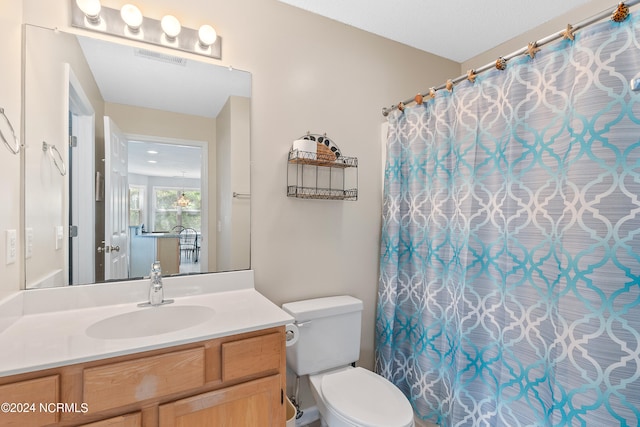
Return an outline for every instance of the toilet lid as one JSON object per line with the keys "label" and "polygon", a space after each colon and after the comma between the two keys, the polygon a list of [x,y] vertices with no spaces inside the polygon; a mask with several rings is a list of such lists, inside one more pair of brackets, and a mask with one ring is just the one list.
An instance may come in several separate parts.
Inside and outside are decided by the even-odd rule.
{"label": "toilet lid", "polygon": [[332,374],[327,374],[322,379],[322,393],[328,405],[342,416],[360,425],[371,426],[412,426],[413,410],[408,400],[400,390],[384,378],[368,370],[359,367]]}

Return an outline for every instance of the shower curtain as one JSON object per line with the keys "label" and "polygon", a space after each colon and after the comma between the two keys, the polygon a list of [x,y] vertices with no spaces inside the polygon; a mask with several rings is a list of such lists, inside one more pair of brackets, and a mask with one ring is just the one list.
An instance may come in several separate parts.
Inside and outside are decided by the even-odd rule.
{"label": "shower curtain", "polygon": [[640,424],[640,92],[632,92],[629,80],[640,76],[640,25],[633,15],[623,23],[607,22],[594,25],[569,38],[543,47],[536,55],[511,60],[505,71],[493,70],[456,86],[452,91],[440,90],[433,100],[390,114],[387,145],[376,330],[376,370],[397,385],[409,398],[419,417],[444,426],[636,426]]}

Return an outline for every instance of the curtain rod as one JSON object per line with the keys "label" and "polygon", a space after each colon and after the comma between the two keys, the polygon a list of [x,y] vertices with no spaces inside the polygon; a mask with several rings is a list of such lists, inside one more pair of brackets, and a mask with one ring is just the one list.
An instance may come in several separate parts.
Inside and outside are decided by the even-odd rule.
{"label": "curtain rod", "polygon": [[[531,55],[535,55],[539,47],[543,46],[562,37],[571,37],[573,40],[573,33],[597,22],[609,16],[614,21],[614,16],[626,7],[628,15],[628,8],[640,3],[640,0],[631,0],[619,3],[613,11],[609,8],[573,26],[570,23],[565,30],[550,35],[538,41],[530,43],[529,45],[500,58],[496,61],[485,65],[477,69],[468,70],[468,74],[462,75],[454,79],[450,80],[445,84],[432,88],[426,94],[419,94],[396,105],[382,108],[382,114],[386,117],[392,111],[399,108],[403,109],[405,105],[427,96],[433,97],[436,91],[446,88],[451,89],[453,85],[461,82],[466,79],[473,81],[478,74],[498,66],[496,64],[501,61],[504,65],[509,60],[523,54],[528,53],[533,49]],[[622,20],[626,19],[626,16]]]}

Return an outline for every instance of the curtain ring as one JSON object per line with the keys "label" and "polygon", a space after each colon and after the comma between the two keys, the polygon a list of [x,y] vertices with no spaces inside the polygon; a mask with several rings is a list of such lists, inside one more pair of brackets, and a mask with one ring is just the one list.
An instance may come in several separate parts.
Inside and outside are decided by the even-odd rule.
{"label": "curtain ring", "polygon": [[567,24],[566,30],[562,32],[563,39],[573,41],[575,38],[574,29],[572,25],[571,24]]}
{"label": "curtain ring", "polygon": [[0,126],[0,137],[3,141],[7,148],[14,154],[18,154],[20,151],[20,145],[18,139],[12,126],[10,121],[6,115],[3,108],[0,107],[0,114],[4,119],[5,122],[9,129],[15,145],[15,149],[9,142],[4,135]]}
{"label": "curtain ring", "polygon": [[467,73],[467,80],[471,82],[471,83],[475,83],[475,81],[477,77],[477,75],[474,69],[469,69]]}
{"label": "curtain ring", "polygon": [[454,85],[452,80],[450,79],[448,80],[447,81],[445,86],[447,90],[447,91],[452,92],[453,90]]}
{"label": "curtain ring", "polygon": [[615,11],[612,13],[611,20],[615,22],[623,22],[629,15],[629,7],[624,4],[624,2],[620,2]]}

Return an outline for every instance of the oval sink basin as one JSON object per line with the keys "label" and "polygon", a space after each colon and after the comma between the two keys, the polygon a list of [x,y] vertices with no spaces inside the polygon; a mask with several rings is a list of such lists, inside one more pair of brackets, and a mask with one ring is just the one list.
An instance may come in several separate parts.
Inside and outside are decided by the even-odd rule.
{"label": "oval sink basin", "polygon": [[179,306],[163,305],[165,306],[138,308],[137,310],[117,315],[98,321],[87,328],[86,333],[90,337],[101,339],[121,339],[151,336],[185,329],[207,321],[213,316],[214,310],[208,307],[191,305],[187,306]]}

